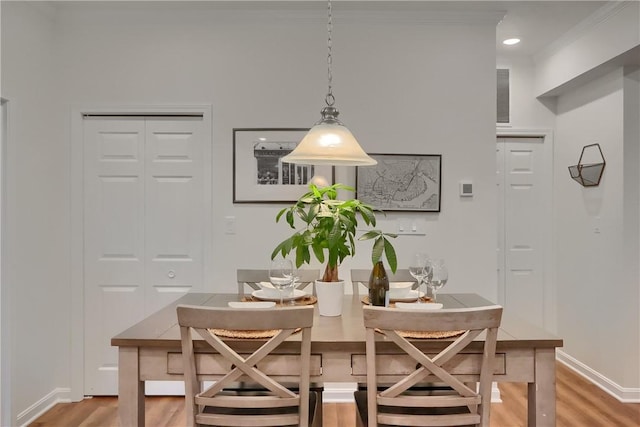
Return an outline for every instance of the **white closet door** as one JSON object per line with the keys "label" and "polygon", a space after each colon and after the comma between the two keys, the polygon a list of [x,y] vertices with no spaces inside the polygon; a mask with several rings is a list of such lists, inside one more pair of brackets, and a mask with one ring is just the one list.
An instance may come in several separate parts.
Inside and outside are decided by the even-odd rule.
{"label": "white closet door", "polygon": [[198,125],[201,121],[184,119],[180,121],[170,120],[155,120],[146,122],[146,157],[147,161],[145,206],[146,280],[148,287],[146,297],[146,313],[151,314],[191,290],[200,290],[203,279],[203,216],[204,208],[201,141],[202,141],[201,129]]}
{"label": "white closet door", "polygon": [[204,219],[202,120],[198,119],[153,119],[135,118],[127,119],[100,118],[84,120],[84,186],[84,247],[85,331],[85,395],[112,395],[117,393],[117,349],[109,345],[112,337],[190,290],[202,290]]}
{"label": "white closet door", "polygon": [[503,280],[500,284],[500,302],[508,309],[534,324],[543,327],[545,294],[544,277],[544,255],[543,251],[545,236],[549,231],[545,228],[546,200],[550,195],[544,188],[544,175],[551,172],[545,169],[543,138],[498,138],[498,200],[499,206],[498,220],[503,222],[498,226],[498,249],[500,274]]}
{"label": "white closet door", "polygon": [[497,261],[498,293],[498,303],[505,306],[504,296],[505,282],[506,284],[505,259],[505,199],[504,154],[505,144],[499,140],[496,146],[496,173],[497,203],[497,217],[498,221],[497,232]]}

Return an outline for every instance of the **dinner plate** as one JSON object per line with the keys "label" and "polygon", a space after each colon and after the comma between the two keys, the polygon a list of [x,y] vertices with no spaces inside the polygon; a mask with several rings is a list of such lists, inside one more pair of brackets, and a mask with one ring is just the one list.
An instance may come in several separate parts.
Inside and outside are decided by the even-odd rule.
{"label": "dinner plate", "polygon": [[444,304],[438,303],[409,303],[398,302],[395,307],[400,309],[421,310],[437,310],[442,308]]}
{"label": "dinner plate", "polygon": [[414,282],[389,282],[389,291],[390,299],[395,300],[398,298],[402,298],[410,296],[409,294],[412,290],[411,288],[414,284]]}
{"label": "dinner plate", "polygon": [[[271,296],[270,294],[268,295],[262,290],[257,290],[252,292],[252,296],[258,299],[266,301],[273,301],[280,302],[280,297]],[[294,289],[294,293],[293,297],[284,297],[282,301],[287,301],[300,299],[306,296],[307,294],[304,290]]]}
{"label": "dinner plate", "polygon": [[394,288],[401,288],[410,287],[414,285],[416,283],[414,282],[389,282],[390,288],[396,287]]}
{"label": "dinner plate", "polygon": [[420,292],[417,290],[410,290],[412,291],[408,292],[406,296],[402,297],[392,298],[390,296],[390,302],[409,302],[416,301],[419,297],[423,297],[424,296],[424,292]]}
{"label": "dinner plate", "polygon": [[275,302],[271,301],[247,301],[249,302],[242,301],[240,302],[236,301],[228,302],[228,306],[232,308],[245,309],[262,309],[271,308],[275,307]]}

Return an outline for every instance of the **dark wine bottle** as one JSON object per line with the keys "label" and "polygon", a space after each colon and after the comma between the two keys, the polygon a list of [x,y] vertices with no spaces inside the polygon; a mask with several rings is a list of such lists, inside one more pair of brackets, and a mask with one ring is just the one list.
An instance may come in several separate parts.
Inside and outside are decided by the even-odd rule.
{"label": "dark wine bottle", "polygon": [[374,266],[369,281],[369,300],[371,305],[376,306],[388,306],[389,285],[389,281],[382,261],[378,261]]}

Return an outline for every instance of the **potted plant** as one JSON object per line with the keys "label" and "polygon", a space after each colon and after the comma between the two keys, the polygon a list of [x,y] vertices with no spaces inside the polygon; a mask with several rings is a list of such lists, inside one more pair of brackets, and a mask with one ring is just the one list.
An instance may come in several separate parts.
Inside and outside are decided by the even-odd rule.
{"label": "potted plant", "polygon": [[[360,217],[367,226],[376,226],[375,208],[356,199],[337,200],[338,190],[354,192],[354,188],[341,184],[337,184],[320,188],[313,184],[309,184],[310,191],[302,195],[292,206],[282,209],[276,216],[277,223],[283,216],[291,228],[295,230],[294,234],[276,246],[271,255],[272,260],[280,254],[285,258],[290,252],[295,252],[295,263],[297,267],[311,262],[311,252],[320,263],[326,263],[322,279],[315,282],[318,296],[320,313],[324,315],[340,315],[342,296],[344,292],[344,281],[339,278],[338,267],[346,257],[356,255],[355,236]],[[363,234],[359,240],[374,239],[372,254],[373,265],[381,261],[384,254],[392,271],[396,272],[397,264],[396,253],[388,238],[397,236],[374,229]],[[322,300],[327,286],[331,286],[341,299],[325,304]],[[301,228],[296,227],[298,223],[302,224]]]}

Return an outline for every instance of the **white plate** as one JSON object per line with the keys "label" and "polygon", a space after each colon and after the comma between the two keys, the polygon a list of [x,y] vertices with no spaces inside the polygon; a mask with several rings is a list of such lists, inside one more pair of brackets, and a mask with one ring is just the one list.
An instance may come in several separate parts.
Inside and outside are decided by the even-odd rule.
{"label": "white plate", "polygon": [[275,307],[275,302],[271,301],[244,302],[240,302],[234,301],[236,302],[228,302],[228,306],[232,308],[245,309],[262,309],[271,308]]}
{"label": "white plate", "polygon": [[390,282],[390,288],[401,288],[410,287],[414,285],[416,283],[414,282]]}
{"label": "white plate", "polygon": [[409,293],[413,290],[411,288],[414,284],[414,282],[390,282],[389,285],[390,298],[393,300],[400,299],[411,296]]}
{"label": "white plate", "polygon": [[[281,297],[277,297],[265,294],[264,290],[257,290],[252,292],[252,296],[261,300],[268,301],[274,301],[279,302]],[[307,294],[304,290],[295,289],[293,297],[287,297],[283,298],[284,301],[295,300],[305,297]]]}
{"label": "white plate", "polygon": [[424,296],[424,292],[420,292],[417,290],[411,290],[410,293],[409,291],[405,297],[392,298],[390,295],[390,302],[410,302],[415,301],[420,297]]}
{"label": "white plate", "polygon": [[277,298],[279,302],[280,294],[279,290],[272,284],[273,283],[268,282],[259,282],[260,289],[258,289],[264,293],[262,294],[265,298],[270,297],[275,299],[276,298]]}
{"label": "white plate", "polygon": [[440,303],[409,303],[398,302],[395,307],[400,309],[421,310],[437,310],[442,308],[444,306]]}

